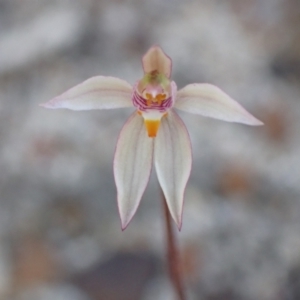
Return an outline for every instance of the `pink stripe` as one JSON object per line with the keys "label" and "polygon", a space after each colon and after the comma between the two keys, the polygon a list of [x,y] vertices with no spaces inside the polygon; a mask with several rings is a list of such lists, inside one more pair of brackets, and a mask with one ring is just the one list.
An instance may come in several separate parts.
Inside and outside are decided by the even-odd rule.
{"label": "pink stripe", "polygon": [[152,103],[151,106],[148,106],[147,104],[147,100],[142,97],[138,94],[136,90],[134,90],[134,92],[132,96],[133,105],[138,108],[138,110],[142,111],[149,110],[153,109],[158,110],[161,112],[164,112],[171,108],[173,103],[172,98],[171,96],[163,101],[162,101],[161,105],[160,105],[156,103]]}

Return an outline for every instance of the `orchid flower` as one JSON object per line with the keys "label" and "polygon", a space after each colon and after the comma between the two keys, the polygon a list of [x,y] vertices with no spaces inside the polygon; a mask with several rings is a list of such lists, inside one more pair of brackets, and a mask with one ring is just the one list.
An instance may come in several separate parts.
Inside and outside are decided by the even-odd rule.
{"label": "orchid flower", "polygon": [[174,108],[191,113],[210,117],[230,122],[243,123],[249,125],[263,125],[260,121],[246,111],[243,107],[214,85],[203,83],[190,84],[177,91],[176,83],[170,79],[172,66],[172,61],[159,46],[152,46],[142,58],[144,76],[132,86],[124,80],[113,77],[98,76],[93,77],[70,89],[61,95],[41,105],[46,108],[55,109],[62,108],[74,110],[109,109],[117,108],[134,107],[135,110],[123,127],[119,136],[114,157],[114,175],[117,191],[117,201],[123,230],[127,227],[136,211],[149,180],[153,159],[155,165],[157,176],[168,206],[171,215],[180,230],[182,225],[183,202],[185,189],[191,171],[192,159],[192,153],[190,139],[184,123],[174,110]]}

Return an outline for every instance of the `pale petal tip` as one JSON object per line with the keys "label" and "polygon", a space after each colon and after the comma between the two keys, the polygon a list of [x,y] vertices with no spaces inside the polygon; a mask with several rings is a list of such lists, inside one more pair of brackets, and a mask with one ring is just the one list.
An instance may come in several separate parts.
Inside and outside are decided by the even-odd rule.
{"label": "pale petal tip", "polygon": [[131,216],[129,215],[121,215],[121,211],[119,209],[119,213],[121,222],[121,228],[123,232],[126,228],[127,228],[131,221],[135,213],[135,211]]}
{"label": "pale petal tip", "polygon": [[137,210],[138,206],[137,207],[133,209],[129,209],[121,206],[122,201],[118,198],[117,200],[118,208],[119,215],[121,223],[121,230],[123,231],[128,227],[134,216]]}
{"label": "pale petal tip", "polygon": [[256,126],[262,126],[265,124],[263,122],[258,119],[254,117],[254,119],[252,123],[252,124],[249,125]]}
{"label": "pale petal tip", "polygon": [[180,212],[176,213],[173,211],[172,213],[171,210],[169,210],[173,220],[174,220],[175,223],[179,231],[181,231],[182,227],[183,213],[183,205],[182,208],[181,207]]}
{"label": "pale petal tip", "polygon": [[247,118],[243,121],[245,122],[240,122],[245,124],[247,125],[254,126],[260,126],[264,125],[264,123],[252,115],[253,114],[248,113]]}
{"label": "pale petal tip", "polygon": [[128,226],[130,222],[131,221],[125,222],[124,223],[121,219],[121,230],[124,231]]}
{"label": "pale petal tip", "polygon": [[40,103],[39,106],[45,108],[50,109],[54,109],[58,108],[56,104],[55,106],[55,102],[53,100],[55,99],[53,99],[49,101],[44,103]]}
{"label": "pale petal tip", "polygon": [[177,227],[179,232],[181,231],[182,227],[182,218],[178,221],[180,222],[176,222]]}
{"label": "pale petal tip", "polygon": [[182,227],[183,213],[183,208],[182,206],[180,213],[178,214],[174,214],[174,211],[173,213],[169,210],[170,213],[172,218],[174,221],[179,231],[181,231]]}

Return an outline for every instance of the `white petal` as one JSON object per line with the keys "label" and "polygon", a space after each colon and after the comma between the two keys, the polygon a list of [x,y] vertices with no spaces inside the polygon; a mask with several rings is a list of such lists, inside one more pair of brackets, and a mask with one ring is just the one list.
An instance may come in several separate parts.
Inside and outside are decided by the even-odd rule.
{"label": "white petal", "polygon": [[190,175],[192,160],[192,155],[190,139],[186,128],[184,124],[177,114],[173,111],[169,111],[168,115],[162,118],[161,125],[155,140],[154,157],[156,170],[159,182],[163,191],[172,217],[180,230],[182,223],[182,216],[184,193],[187,182]]}
{"label": "white petal", "polygon": [[242,123],[250,125],[262,125],[263,123],[257,119],[252,115],[245,110],[241,105],[231,98],[219,88],[213,85],[209,84],[191,84],[186,86],[182,89],[178,91],[175,104],[175,108],[191,113],[198,114],[205,116],[223,120],[225,121]]}
{"label": "white petal", "polygon": [[117,143],[114,161],[114,173],[118,196],[117,198],[119,211],[123,230],[125,229],[135,213],[137,209],[145,189],[148,183],[152,167],[153,147],[153,139],[148,137],[144,124],[143,118],[135,112],[128,120],[122,129]]}
{"label": "white petal", "polygon": [[70,89],[61,95],[41,105],[43,107],[52,109],[65,108],[73,110],[107,109],[127,107],[133,106],[131,98],[132,94],[132,86],[124,80],[118,78],[101,76],[97,76],[91,78],[76,86]]}

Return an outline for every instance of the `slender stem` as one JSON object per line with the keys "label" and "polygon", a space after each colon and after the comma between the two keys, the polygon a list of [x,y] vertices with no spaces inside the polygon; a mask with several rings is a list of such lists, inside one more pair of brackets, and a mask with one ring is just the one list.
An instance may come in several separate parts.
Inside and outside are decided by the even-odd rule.
{"label": "slender stem", "polygon": [[172,226],[172,221],[164,195],[162,194],[165,220],[167,237],[167,249],[168,269],[170,278],[176,292],[179,300],[186,300],[184,290],[180,265],[180,258],[179,251],[176,244],[174,232]]}

